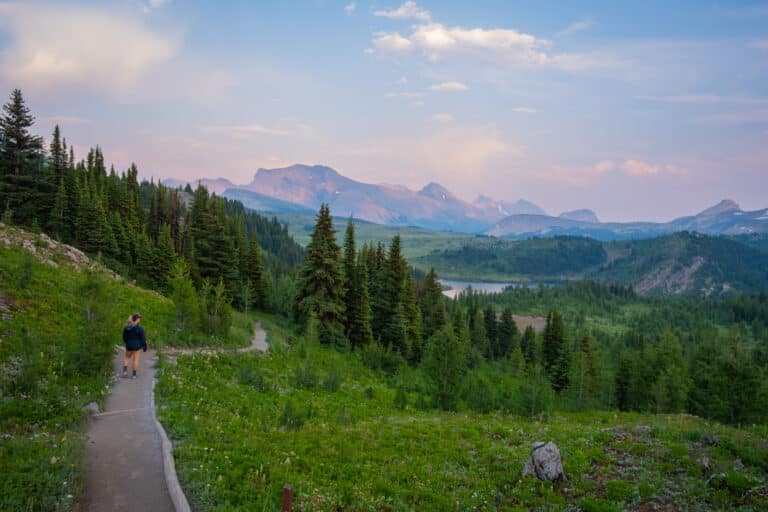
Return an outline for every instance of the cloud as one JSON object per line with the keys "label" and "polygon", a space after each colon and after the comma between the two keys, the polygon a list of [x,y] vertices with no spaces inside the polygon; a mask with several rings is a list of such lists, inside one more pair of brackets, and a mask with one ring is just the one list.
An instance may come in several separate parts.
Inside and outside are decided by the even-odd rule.
{"label": "cloud", "polygon": [[604,160],[599,162],[594,166],[594,170],[599,173],[604,173],[616,169],[616,163],[610,160]]}
{"label": "cloud", "polygon": [[289,131],[279,129],[269,128],[259,124],[249,124],[247,125],[226,125],[214,126],[216,125],[201,126],[200,130],[206,133],[210,133],[221,134],[235,138],[244,138],[256,135],[290,135]]}
{"label": "cloud", "polygon": [[750,47],[764,50],[768,50],[768,39],[761,39],[763,40],[759,40],[753,41],[750,45]]}
{"label": "cloud", "polygon": [[635,159],[628,159],[621,163],[617,163],[611,160],[603,160],[597,163],[592,167],[592,171],[598,174],[603,174],[617,170],[621,170],[632,176],[651,176],[663,173],[678,175],[688,175],[688,169],[672,164],[659,165]]}
{"label": "cloud", "polygon": [[439,122],[451,122],[455,121],[455,119],[453,115],[448,113],[437,113],[439,114],[434,114],[432,117],[433,120]]}
{"label": "cloud", "polygon": [[556,33],[556,35],[561,36],[565,36],[570,35],[577,32],[587,30],[593,27],[594,24],[591,18],[585,18],[585,19],[575,22],[570,25],[564,29]]}
{"label": "cloud", "polygon": [[376,17],[383,17],[391,19],[399,19],[403,20],[412,19],[427,22],[431,21],[431,16],[430,12],[417,6],[416,2],[412,1],[407,1],[397,9],[386,11],[381,10],[373,12]]}
{"label": "cloud", "polygon": [[424,96],[424,93],[420,92],[391,92],[385,94],[385,97],[392,98],[392,97],[415,98],[419,98]]}
{"label": "cloud", "polygon": [[406,76],[401,76],[399,80],[397,81],[397,85],[404,85],[408,83],[408,80]]}
{"label": "cloud", "polygon": [[8,33],[11,42],[0,54],[0,77],[28,90],[60,90],[68,88],[91,89],[98,91],[127,92],[134,86],[153,68],[172,59],[177,53],[180,41],[178,37],[153,31],[146,27],[140,19],[108,12],[100,9],[74,6],[52,8],[41,5],[14,3],[0,3],[0,28]]}
{"label": "cloud", "polygon": [[77,116],[59,115],[53,116],[47,116],[40,119],[54,125],[59,125],[63,126],[70,125],[76,125],[87,124],[91,123],[91,120],[86,118]]}
{"label": "cloud", "polygon": [[374,47],[379,50],[385,52],[402,52],[407,51],[412,47],[413,43],[408,39],[403,37],[398,33],[387,33],[379,32],[374,39],[373,42]]}
{"label": "cloud", "polygon": [[537,111],[538,110],[532,108],[526,107],[515,107],[511,109],[512,112],[519,113],[536,113]]}
{"label": "cloud", "polygon": [[659,174],[660,166],[651,164],[642,161],[631,159],[633,160],[626,160],[621,166],[622,169],[629,174],[634,176],[651,175]]}
{"label": "cloud", "polygon": [[390,33],[382,32],[376,33],[373,42],[375,48],[382,53],[405,53],[415,49],[420,51],[431,61],[439,60],[448,54],[457,54],[471,52],[483,52],[502,59],[508,63],[524,65],[536,65],[566,63],[565,56],[551,57],[543,50],[551,45],[550,41],[542,39],[511,29],[487,29],[479,28],[447,27],[439,23],[430,22],[415,25],[409,35],[404,36],[397,32]]}
{"label": "cloud", "polygon": [[351,2],[344,7],[344,10],[347,15],[352,15],[354,12],[356,8],[356,4],[353,2]]}
{"label": "cloud", "polygon": [[753,110],[741,112],[729,112],[716,114],[699,118],[699,122],[709,123],[713,122],[718,123],[757,123],[768,122],[768,109],[762,109],[760,110]]}
{"label": "cloud", "polygon": [[444,82],[437,84],[432,85],[431,88],[434,91],[449,92],[453,92],[464,91],[468,90],[468,86],[460,82],[454,81]]}
{"label": "cloud", "polygon": [[687,175],[689,171],[685,168],[671,164],[666,164],[665,169],[668,173],[680,175]]}
{"label": "cloud", "polygon": [[686,94],[682,95],[662,96],[645,96],[640,99],[673,103],[713,104],[723,104],[768,105],[768,98],[718,95],[714,94]]}
{"label": "cloud", "polygon": [[148,15],[153,9],[157,9],[166,5],[171,2],[169,0],[149,0],[148,4],[143,6],[143,12]]}

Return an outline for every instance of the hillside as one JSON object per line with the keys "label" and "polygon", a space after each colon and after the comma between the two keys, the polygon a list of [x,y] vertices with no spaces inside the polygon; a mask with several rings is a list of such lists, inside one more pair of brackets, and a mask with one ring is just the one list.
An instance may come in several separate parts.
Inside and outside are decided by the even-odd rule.
{"label": "hillside", "polygon": [[757,291],[768,288],[768,254],[755,248],[730,239],[684,232],[651,239],[610,242],[601,242],[581,237],[560,237],[517,241],[488,239],[476,239],[460,248],[437,251],[412,260],[415,265],[426,269],[433,265],[442,277],[464,279],[548,281],[569,280],[584,278],[633,286],[638,293],[673,293],[718,294],[733,291]]}
{"label": "hillside", "polygon": [[59,244],[42,235],[35,235],[0,224],[0,467],[0,510],[70,510],[82,487],[85,405],[91,402],[102,403],[108,392],[110,364],[126,316],[136,311],[142,311],[150,345],[154,347],[159,340],[173,340],[171,328],[175,314],[173,304],[158,294],[132,286],[90,260],[77,249]]}
{"label": "hillside", "polygon": [[741,210],[738,204],[730,200],[725,200],[695,215],[678,218],[666,223],[642,222],[600,222],[592,210],[579,210],[572,212],[566,212],[557,217],[537,214],[511,215],[500,221],[485,232],[489,235],[514,239],[523,239],[532,237],[575,236],[585,236],[604,241],[647,238],[684,231],[694,231],[712,235],[727,235],[731,236],[768,233],[768,210],[746,211]]}

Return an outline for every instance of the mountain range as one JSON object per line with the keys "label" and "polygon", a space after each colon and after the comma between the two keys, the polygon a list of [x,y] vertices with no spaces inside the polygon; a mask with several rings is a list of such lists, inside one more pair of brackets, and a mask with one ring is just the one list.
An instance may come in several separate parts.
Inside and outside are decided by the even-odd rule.
{"label": "mountain range", "polygon": [[[433,182],[416,191],[400,185],[362,183],[344,176],[328,166],[297,165],[275,169],[258,169],[250,183],[238,186],[225,178],[196,180],[190,183],[205,185],[210,191],[241,202],[249,208],[270,213],[315,213],[322,203],[328,203],[336,217],[349,217],[392,226],[416,226],[431,229],[490,235],[498,237],[518,239],[564,235],[586,236],[604,241],[653,237],[681,231],[693,231],[716,235],[742,235],[756,233],[768,233],[768,210],[744,211],[734,201],[726,200],[693,216],[682,217],[665,223],[653,222],[601,222],[592,210],[582,209],[551,216],[534,203],[521,199],[514,202],[495,199],[482,195],[470,203],[457,197],[442,185]],[[164,180],[166,186],[184,186],[186,182],[178,180]]]}

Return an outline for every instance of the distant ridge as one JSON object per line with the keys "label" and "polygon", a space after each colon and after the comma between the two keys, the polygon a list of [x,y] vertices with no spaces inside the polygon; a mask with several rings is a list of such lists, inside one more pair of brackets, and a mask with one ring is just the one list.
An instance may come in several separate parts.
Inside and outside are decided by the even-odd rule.
{"label": "distant ridge", "polygon": [[[250,184],[234,185],[227,181],[202,179],[201,183],[227,197],[240,200],[248,207],[272,213],[297,213],[316,212],[321,203],[328,203],[334,215],[340,217],[354,216],[359,219],[381,224],[399,226],[417,226],[432,229],[472,233],[481,233],[509,214],[524,211],[544,212],[538,206],[523,200],[513,203],[484,198],[480,204],[465,202],[439,183],[431,182],[417,192],[401,185],[363,183],[346,177],[328,166],[296,164],[288,167],[273,169],[258,168]],[[166,180],[176,186],[186,184],[176,180]]]}
{"label": "distant ridge", "polygon": [[[586,236],[604,241],[647,238],[683,231],[694,231],[707,234],[736,236],[768,233],[768,210],[743,211],[735,201],[727,198],[695,215],[679,218],[669,222],[601,222],[594,211],[587,208],[564,212],[556,217],[548,215],[542,208],[526,200],[506,201],[480,195],[471,203],[462,200],[441,184],[432,181],[416,192],[402,185],[364,183],[346,177],[329,166],[296,164],[286,167],[273,169],[259,168],[249,184],[235,185],[225,178],[192,180],[193,187],[199,182],[218,194],[242,201],[247,207],[269,213],[314,214],[322,203],[328,203],[336,217],[354,217],[361,220],[392,226],[409,226],[520,239],[564,235]],[[182,186],[188,183],[178,180],[164,180],[169,186]]]}

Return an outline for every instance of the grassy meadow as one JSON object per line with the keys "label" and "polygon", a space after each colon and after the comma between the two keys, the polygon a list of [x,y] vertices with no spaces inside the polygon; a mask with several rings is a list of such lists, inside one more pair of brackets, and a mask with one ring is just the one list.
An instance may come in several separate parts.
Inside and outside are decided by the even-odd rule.
{"label": "grassy meadow", "polygon": [[[764,426],[736,429],[686,415],[648,415],[606,412],[568,414],[545,412],[530,418],[504,412],[483,414],[438,412],[425,404],[418,375],[412,369],[388,378],[363,366],[358,354],[344,354],[307,343],[280,318],[263,317],[271,349],[268,354],[210,354],[179,357],[176,365],[167,365],[161,370],[158,388],[161,420],[175,442],[174,455],[182,484],[197,510],[279,510],[282,485],[292,483],[295,493],[295,510],[313,511],[350,510],[573,510],[596,511],[645,510],[767,510],[768,432]],[[541,440],[559,444],[568,481],[554,484],[520,477],[532,443]],[[705,458],[712,467],[708,472],[703,467]]]}

